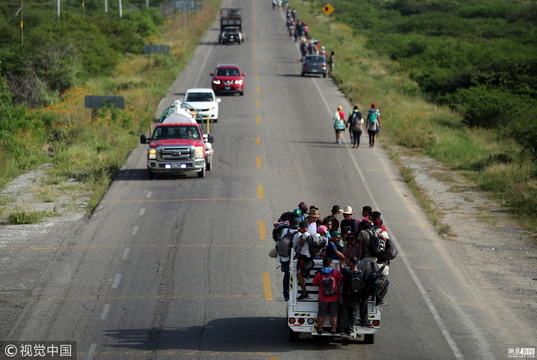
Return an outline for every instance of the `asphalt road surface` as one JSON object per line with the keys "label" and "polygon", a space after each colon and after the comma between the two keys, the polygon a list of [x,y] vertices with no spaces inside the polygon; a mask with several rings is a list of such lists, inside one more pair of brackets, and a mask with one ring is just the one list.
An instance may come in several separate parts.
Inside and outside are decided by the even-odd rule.
{"label": "asphalt road surface", "polygon": [[[486,302],[473,289],[472,279],[458,269],[380,144],[369,150],[365,134],[360,149],[352,149],[346,133],[343,145],[336,145],[330,116],[341,104],[346,114],[352,106],[329,78],[300,76],[301,66],[297,45],[287,37],[282,12],[272,10],[270,1],[225,1],[224,6],[242,6],[245,21],[246,43],[219,45],[217,21],[202,40],[188,67],[179,77],[157,111],[158,116],[172,101],[181,98],[189,87],[210,87],[210,74],[217,64],[236,63],[246,75],[244,96],[221,96],[220,120],[209,128],[215,139],[214,167],[203,180],[194,176],[163,176],[151,181],[147,178],[144,144],[135,149],[90,219],[61,223],[19,233],[1,244],[2,295],[0,336],[2,340],[77,341],[78,359],[355,359],[507,359],[508,348],[528,344],[522,325],[498,323]],[[271,225],[283,211],[295,209],[300,200],[317,205],[324,217],[334,204],[352,206],[358,213],[365,204],[379,210],[400,252],[390,271],[390,286],[382,316],[382,325],[373,345],[324,340],[289,343],[279,264],[267,254],[274,244],[271,238]]]}

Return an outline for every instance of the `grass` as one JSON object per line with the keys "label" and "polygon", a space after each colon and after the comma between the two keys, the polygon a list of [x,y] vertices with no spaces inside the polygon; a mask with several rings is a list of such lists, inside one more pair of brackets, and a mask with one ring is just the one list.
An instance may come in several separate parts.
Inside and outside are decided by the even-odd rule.
{"label": "grass", "polygon": [[9,214],[7,220],[6,225],[11,225],[32,224],[39,223],[45,217],[50,217],[59,215],[55,212],[45,211],[32,211],[16,210]]}
{"label": "grass", "polygon": [[[535,165],[509,155],[519,153],[521,149],[514,139],[502,138],[492,130],[468,127],[462,123],[462,116],[446,107],[439,106],[430,102],[422,95],[418,86],[410,78],[408,72],[402,69],[398,63],[366,48],[367,39],[359,32],[332,20],[329,35],[323,28],[327,17],[321,12],[322,2],[297,0],[291,2],[290,6],[297,9],[298,19],[308,24],[310,36],[320,40],[329,53],[333,50],[337,59],[334,74],[334,81],[342,92],[363,112],[368,110],[371,103],[375,103],[381,114],[381,130],[379,140],[397,164],[397,151],[389,151],[390,146],[399,145],[440,161],[450,168],[469,178],[493,197],[502,201],[517,215],[519,223],[532,232],[537,233],[537,223],[533,215],[537,210],[537,182],[535,178]],[[447,233],[446,226],[441,224],[441,216],[423,195],[419,195],[419,189],[413,185],[411,169],[399,168],[402,174],[440,233]]]}

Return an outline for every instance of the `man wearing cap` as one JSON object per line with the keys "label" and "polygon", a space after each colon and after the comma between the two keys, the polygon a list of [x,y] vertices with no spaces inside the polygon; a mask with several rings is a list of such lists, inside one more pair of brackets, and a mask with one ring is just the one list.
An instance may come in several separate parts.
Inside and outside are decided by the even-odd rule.
{"label": "man wearing cap", "polygon": [[351,232],[355,234],[357,234],[359,230],[359,225],[358,221],[352,218],[353,212],[352,207],[350,206],[346,206],[343,211],[343,214],[344,220],[341,221],[341,230],[343,237],[345,236],[347,232]]}
{"label": "man wearing cap", "polygon": [[[289,286],[290,272],[289,274],[290,258],[288,257],[283,257],[278,254],[277,259],[281,264],[281,270],[284,274],[283,281],[283,293],[285,301],[289,301]],[[281,237],[285,236],[287,234],[293,234],[297,232],[299,227],[300,220],[297,218],[292,218],[291,222],[289,227],[282,230]]]}
{"label": "man wearing cap", "polygon": [[369,142],[370,148],[374,148],[375,134],[376,136],[377,130],[378,129],[380,129],[380,113],[378,109],[376,109],[376,104],[373,103],[370,110],[368,110],[366,129],[368,131],[369,137]]}

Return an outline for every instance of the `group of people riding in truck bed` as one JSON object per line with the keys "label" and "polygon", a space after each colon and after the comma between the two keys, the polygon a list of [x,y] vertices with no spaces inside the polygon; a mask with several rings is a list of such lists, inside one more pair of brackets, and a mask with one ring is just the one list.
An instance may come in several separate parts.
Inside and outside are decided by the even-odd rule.
{"label": "group of people riding in truck bed", "polygon": [[[337,333],[337,326],[341,334],[350,334],[357,317],[360,316],[360,326],[369,326],[367,315],[367,303],[372,295],[376,306],[386,305],[384,298],[388,289],[389,262],[396,256],[397,251],[386,230],[380,217],[381,213],[368,206],[362,207],[362,221],[353,218],[352,206],[346,206],[343,210],[337,205],[333,206],[330,215],[321,220],[318,208],[301,202],[296,210],[283,213],[274,225],[273,237],[277,244],[277,250],[281,248],[282,241],[288,241],[296,256],[292,259],[280,250],[278,250],[277,259],[281,264],[281,270],[284,274],[283,285],[284,300],[289,301],[289,268],[291,261],[297,260],[298,280],[303,293],[296,299],[300,301],[313,300],[308,293],[304,277],[309,277],[314,264],[313,259],[323,259],[323,267],[314,275],[313,284],[319,287],[318,333],[322,333],[324,318],[329,314],[333,334]],[[332,260],[340,260],[341,272],[333,268]],[[344,220],[339,221],[338,216],[342,211]],[[341,292],[338,283],[342,283]],[[340,319],[338,325],[338,314]]]}

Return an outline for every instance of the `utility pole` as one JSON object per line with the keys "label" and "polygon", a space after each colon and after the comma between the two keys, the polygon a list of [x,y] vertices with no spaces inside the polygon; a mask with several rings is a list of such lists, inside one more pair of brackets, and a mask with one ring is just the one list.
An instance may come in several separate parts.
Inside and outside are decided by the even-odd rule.
{"label": "utility pole", "polygon": [[22,48],[23,44],[23,0],[20,0],[20,36],[20,45]]}
{"label": "utility pole", "polygon": [[146,8],[149,8],[149,0],[146,0]]}
{"label": "utility pole", "polygon": [[119,8],[119,18],[122,19],[122,0],[118,0]]}
{"label": "utility pole", "polygon": [[57,0],[57,18],[59,21],[60,17],[60,0]]}
{"label": "utility pole", "polygon": [[104,0],[104,11],[106,15],[108,12],[108,0]]}

